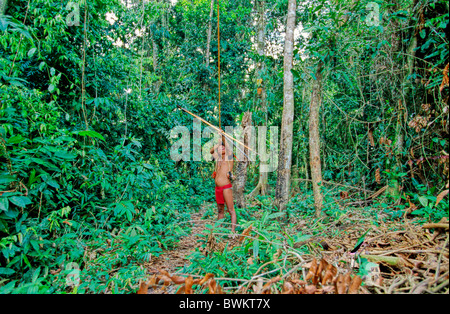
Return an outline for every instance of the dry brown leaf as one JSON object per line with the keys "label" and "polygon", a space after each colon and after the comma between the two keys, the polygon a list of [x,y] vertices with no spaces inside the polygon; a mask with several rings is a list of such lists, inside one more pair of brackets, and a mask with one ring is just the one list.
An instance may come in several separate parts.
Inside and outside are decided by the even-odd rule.
{"label": "dry brown leaf", "polygon": [[186,279],[185,284],[185,293],[187,294],[191,294],[193,293],[192,286],[194,281],[192,276],[190,276]]}
{"label": "dry brown leaf", "polygon": [[307,284],[306,281],[305,281],[298,279],[295,279],[291,280],[292,283],[297,284],[301,286],[305,286]]}
{"label": "dry brown leaf", "polygon": [[375,147],[374,139],[373,134],[373,129],[370,129],[368,132],[368,136],[370,144],[373,147]]}
{"label": "dry brown leaf", "polygon": [[428,103],[426,104],[422,104],[421,106],[424,111],[427,112],[430,110],[431,106],[432,105]]}
{"label": "dry brown leaf", "polygon": [[449,194],[449,189],[442,191],[437,197],[436,203],[435,206],[437,206],[442,200],[445,196]]}
{"label": "dry brown leaf", "polygon": [[351,275],[350,273],[347,273],[344,278],[347,289],[349,288],[347,287],[349,287],[352,280]]}
{"label": "dry brown leaf", "polygon": [[324,259],[322,259],[319,264],[319,266],[316,275],[316,280],[313,280],[313,284],[315,284],[316,286],[317,282],[318,282],[322,281],[323,277],[322,274],[328,267],[329,263]]}
{"label": "dry brown leaf", "polygon": [[160,284],[162,280],[164,286],[168,286],[172,281],[173,280],[169,277],[165,275],[160,275],[162,276],[157,276],[156,281],[159,285]]}
{"label": "dry brown leaf", "polygon": [[449,86],[449,78],[448,74],[449,70],[449,64],[447,64],[443,72],[443,78],[442,82],[440,86],[440,91],[441,93],[445,86]]}
{"label": "dry brown leaf", "polygon": [[153,275],[150,279],[148,283],[149,287],[151,287],[155,285],[156,283],[157,276],[155,275]]}
{"label": "dry brown leaf", "polygon": [[337,268],[331,264],[329,264],[325,273],[322,280],[322,285],[326,285],[328,281],[332,282],[337,273]]}
{"label": "dry brown leaf", "polygon": [[343,274],[339,274],[337,278],[336,277],[335,285],[335,289],[337,294],[345,294],[347,288],[345,284],[345,279]]}
{"label": "dry brown leaf", "polygon": [[176,294],[185,294],[185,285],[183,285],[177,290]]}
{"label": "dry brown leaf", "polygon": [[334,292],[335,288],[334,286],[324,286],[322,290],[323,293],[330,294]]}
{"label": "dry brown leaf", "polygon": [[208,286],[208,294],[216,294],[217,285],[215,280],[213,279],[209,281]]}
{"label": "dry brown leaf", "polygon": [[377,168],[375,174],[375,179],[377,184],[380,184],[381,183],[381,179],[380,168]]}
{"label": "dry brown leaf", "polygon": [[257,294],[261,294],[261,292],[263,288],[263,282],[261,277],[260,276],[257,280],[257,282],[254,286],[253,284],[253,289],[256,295]]}
{"label": "dry brown leaf", "polygon": [[317,291],[317,287],[314,285],[307,285],[304,289],[306,294],[313,294]]}
{"label": "dry brown leaf", "polygon": [[204,278],[200,280],[198,284],[201,285],[202,285],[207,281],[212,278],[214,278],[214,274],[210,273],[207,273]]}
{"label": "dry brown leaf", "polygon": [[246,237],[249,236],[250,233],[252,229],[252,225],[249,226],[249,227],[244,230],[239,239],[239,242],[243,242]]}
{"label": "dry brown leaf", "polygon": [[316,261],[315,257],[311,263],[311,265],[309,271],[306,276],[305,280],[307,281],[309,280],[313,280],[316,275],[317,270],[318,266],[317,263],[317,259]]}
{"label": "dry brown leaf", "polygon": [[359,276],[355,276],[352,280],[350,284],[350,286],[348,290],[348,294],[358,294],[359,292],[359,288],[362,282],[362,280]]}
{"label": "dry brown leaf", "polygon": [[186,278],[179,276],[172,276],[165,270],[161,270],[160,273],[164,276],[170,279],[173,283],[178,284],[186,283],[185,282]]}
{"label": "dry brown leaf", "polygon": [[173,276],[171,277],[170,277],[175,284],[180,284],[185,283],[186,278],[179,276]]}
{"label": "dry brown leaf", "polygon": [[137,290],[137,294],[148,294],[148,289],[149,285],[145,282],[141,282],[140,285],[140,287],[138,291]]}
{"label": "dry brown leaf", "polygon": [[349,195],[347,191],[342,191],[341,190],[340,195],[341,200],[344,200],[349,198]]}
{"label": "dry brown leaf", "polygon": [[270,289],[273,284],[281,280],[280,276],[277,276],[271,279],[264,285],[262,290],[261,293],[264,294],[270,294]]}
{"label": "dry brown leaf", "polygon": [[292,284],[290,282],[286,281],[283,286],[283,289],[282,294],[292,294],[294,292],[294,288]]}

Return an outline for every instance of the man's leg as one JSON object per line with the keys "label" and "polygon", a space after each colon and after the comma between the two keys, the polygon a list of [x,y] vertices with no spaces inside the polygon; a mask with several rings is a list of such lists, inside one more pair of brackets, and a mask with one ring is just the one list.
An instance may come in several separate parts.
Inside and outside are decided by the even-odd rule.
{"label": "man's leg", "polygon": [[236,212],[235,214],[233,197],[232,188],[223,190],[223,193],[226,206],[229,213],[231,217],[232,228],[232,232],[235,232],[235,229],[237,221]]}
{"label": "man's leg", "polygon": [[223,204],[217,204],[218,208],[218,218],[219,220],[224,218],[224,209],[225,205]]}

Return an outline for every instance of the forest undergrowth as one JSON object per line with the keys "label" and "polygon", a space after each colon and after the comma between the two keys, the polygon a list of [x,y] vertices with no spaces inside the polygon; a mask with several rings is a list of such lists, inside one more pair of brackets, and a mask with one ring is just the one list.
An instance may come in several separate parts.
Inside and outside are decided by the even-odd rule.
{"label": "forest undergrowth", "polygon": [[449,256],[448,251],[448,219],[443,217],[440,224],[420,224],[420,219],[398,209],[390,209],[376,202],[366,207],[347,206],[345,200],[340,200],[321,218],[314,217],[303,207],[308,197],[300,194],[294,197],[286,214],[271,208],[271,197],[258,197],[246,210],[238,210],[239,224],[236,237],[230,233],[229,220],[219,221],[215,220],[215,204],[206,204],[203,213],[197,213],[188,222],[192,228],[175,249],[162,254],[160,259],[147,264],[148,276],[141,281],[138,293],[235,293],[242,294],[265,293],[336,294],[433,293],[448,293]]}
{"label": "forest undergrowth", "polygon": [[[72,1],[34,0],[0,0],[0,294],[241,293],[448,293],[449,141],[449,2],[442,0],[350,1],[238,0],[128,1],[110,0]],[[239,207],[237,235],[230,235],[230,220],[217,221],[214,200],[213,162],[208,158],[213,136],[180,107],[223,129],[253,126],[258,132],[258,151],[271,152],[269,173],[262,155],[250,162],[238,163],[233,171],[236,207],[247,197],[247,205]]]}

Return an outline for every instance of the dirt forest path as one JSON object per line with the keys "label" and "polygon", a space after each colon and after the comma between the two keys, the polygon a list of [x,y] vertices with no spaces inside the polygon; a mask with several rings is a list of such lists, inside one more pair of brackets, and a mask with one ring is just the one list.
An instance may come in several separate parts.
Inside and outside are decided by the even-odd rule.
{"label": "dirt forest path", "polygon": [[211,222],[207,219],[202,219],[206,210],[211,204],[205,203],[207,204],[202,205],[200,211],[193,213],[190,220],[191,228],[190,234],[182,237],[181,240],[177,243],[175,248],[169,250],[165,250],[163,254],[158,257],[153,259],[148,263],[147,268],[150,274],[157,273],[164,270],[171,274],[177,271],[181,267],[188,263],[187,256],[196,250],[196,248],[201,246],[201,243],[197,241],[199,239],[198,234],[200,234],[206,229],[205,225]]}
{"label": "dirt forest path", "polygon": [[[204,233],[204,230],[209,230],[208,225],[214,225],[215,218],[205,218],[205,214],[209,207],[216,205],[213,203],[206,203],[201,206],[199,211],[191,214],[190,220],[187,222],[190,226],[190,233],[182,237],[175,247],[168,250],[164,250],[163,254],[153,259],[145,265],[150,276],[164,272],[173,275],[187,275],[180,273],[180,269],[184,266],[188,266],[189,264],[188,256],[194,252],[197,248],[201,248],[203,242],[197,241],[202,238],[198,235]],[[163,286],[154,286],[156,287],[146,289],[146,294],[175,294],[178,288],[174,286],[165,287]],[[219,242],[213,241],[212,246],[208,246],[208,250],[213,250],[219,247],[223,248],[225,242]],[[226,240],[232,247],[238,243],[237,238],[235,238]]]}

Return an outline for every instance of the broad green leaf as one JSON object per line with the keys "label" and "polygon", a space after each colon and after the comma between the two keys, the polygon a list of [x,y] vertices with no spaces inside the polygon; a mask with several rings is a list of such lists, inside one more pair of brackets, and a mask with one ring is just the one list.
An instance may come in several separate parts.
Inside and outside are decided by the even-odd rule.
{"label": "broad green leaf", "polygon": [[259,253],[259,240],[255,240],[253,243],[253,255],[255,262],[258,257]]}
{"label": "broad green leaf", "polygon": [[47,184],[57,189],[61,188],[60,187],[60,186],[55,180],[51,179],[47,180],[49,181],[46,181]]}
{"label": "broad green leaf", "polygon": [[291,72],[295,78],[300,78],[300,76],[299,72],[293,69],[291,69]]}
{"label": "broad green leaf", "polygon": [[266,218],[268,219],[272,219],[277,218],[281,216],[285,215],[285,212],[278,212],[276,213],[271,214]]}
{"label": "broad green leaf", "polygon": [[35,271],[32,277],[32,281],[34,284],[37,280],[40,274],[41,269],[39,266]]}
{"label": "broad green leaf", "polygon": [[13,204],[19,207],[23,208],[32,203],[30,199],[26,196],[12,196],[8,198]]}
{"label": "broad green leaf", "polygon": [[67,159],[74,159],[76,156],[76,154],[61,150],[62,151],[57,151],[55,154],[55,156],[60,158]]}
{"label": "broad green leaf", "polygon": [[423,40],[426,36],[426,30],[424,29],[422,29],[419,34],[420,34],[420,36]]}
{"label": "broad green leaf", "polygon": [[30,58],[33,56],[37,49],[38,48],[33,48],[29,50],[27,56]]}
{"label": "broad green leaf", "polygon": [[11,218],[9,219],[14,219],[19,215],[19,211],[17,209],[13,209],[11,208],[6,212],[4,214],[7,218],[5,219]]}
{"label": "broad green leaf", "polygon": [[10,268],[0,267],[0,275],[10,275],[14,273],[16,272],[14,270]]}
{"label": "broad green leaf", "polygon": [[17,136],[14,136],[8,139],[7,142],[10,144],[16,144],[21,142],[26,141],[26,138],[25,138],[20,135],[15,135]]}
{"label": "broad green leaf", "polygon": [[14,280],[8,283],[3,286],[0,287],[0,294],[8,294],[12,292],[15,287],[17,280]]}
{"label": "broad green leaf", "polygon": [[312,235],[303,235],[299,234],[296,239],[297,244],[298,242],[302,242],[306,241],[312,237]]}
{"label": "broad green leaf", "polygon": [[0,175],[0,184],[8,184],[15,181],[17,179],[14,176],[6,174],[7,175]]}
{"label": "broad green leaf", "polygon": [[428,201],[429,202],[427,197],[425,196],[419,196],[419,200],[421,204],[425,207],[429,206],[428,205]]}
{"label": "broad green leaf", "polygon": [[88,131],[82,131],[78,133],[81,136],[85,136],[98,138],[104,141],[105,141],[104,137],[100,134],[94,131],[90,130]]}
{"label": "broad green leaf", "polygon": [[30,239],[30,243],[34,249],[38,252],[40,252],[40,249],[38,241],[32,239],[31,241]]}
{"label": "broad green leaf", "polygon": [[0,211],[4,211],[7,212],[9,208],[9,202],[7,198],[0,198]]}

